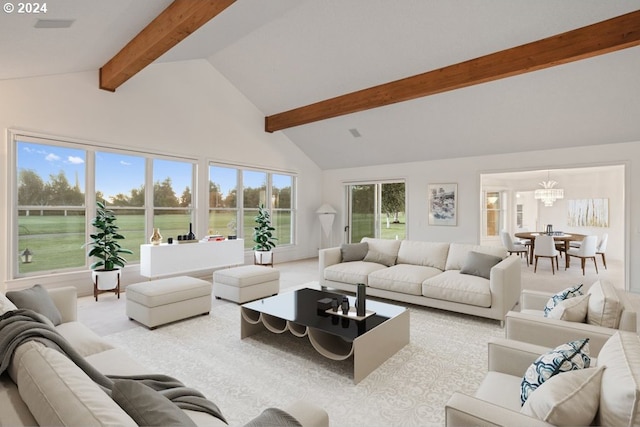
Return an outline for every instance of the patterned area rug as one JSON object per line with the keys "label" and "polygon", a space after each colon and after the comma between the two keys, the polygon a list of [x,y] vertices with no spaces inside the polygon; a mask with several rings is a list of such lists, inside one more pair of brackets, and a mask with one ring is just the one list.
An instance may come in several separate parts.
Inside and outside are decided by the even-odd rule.
{"label": "patterned area rug", "polygon": [[410,307],[410,343],[356,386],[351,379],[352,360],[337,362],[324,358],[313,349],[307,337],[297,338],[289,332],[274,334],[265,331],[244,340],[240,340],[240,310],[237,304],[223,303],[214,305],[211,314],[164,326],[152,331],[140,327],[106,336],[106,340],[130,353],[137,360],[155,371],[176,377],[188,386],[196,388],[217,404],[231,425],[243,425],[268,407],[285,407],[296,400],[304,399],[323,407],[329,414],[331,426],[380,425],[427,426],[444,424],[444,405],[454,391],[473,394],[487,370],[487,342],[490,337],[504,337],[504,331],[496,321],[414,306]]}

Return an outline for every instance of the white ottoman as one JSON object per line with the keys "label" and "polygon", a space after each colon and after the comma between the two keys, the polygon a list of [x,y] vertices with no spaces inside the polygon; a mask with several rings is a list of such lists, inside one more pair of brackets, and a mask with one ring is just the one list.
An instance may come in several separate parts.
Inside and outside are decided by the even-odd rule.
{"label": "white ottoman", "polygon": [[229,300],[238,303],[242,303],[278,294],[279,290],[279,280],[280,274],[277,269],[255,265],[248,265],[215,271],[213,275],[213,293],[216,298]]}
{"label": "white ottoman", "polygon": [[186,276],[168,278],[148,281],[134,284],[127,286],[125,293],[126,297],[126,313],[129,318],[137,321],[151,329],[164,324],[202,314],[208,314],[211,309],[211,302],[212,283],[203,280]]}

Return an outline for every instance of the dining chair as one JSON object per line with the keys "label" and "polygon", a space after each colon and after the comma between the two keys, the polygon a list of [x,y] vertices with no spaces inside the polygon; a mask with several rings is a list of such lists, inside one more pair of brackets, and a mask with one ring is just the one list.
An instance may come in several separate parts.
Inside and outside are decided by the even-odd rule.
{"label": "dining chair", "polygon": [[503,244],[507,250],[510,255],[515,253],[522,257],[523,253],[527,262],[527,266],[529,266],[528,248],[524,245],[515,243],[508,232],[504,230],[500,231],[500,236]]}
{"label": "dining chair", "polygon": [[[545,258],[549,258],[551,261],[552,271],[554,275],[555,271],[558,267],[558,257],[559,253],[555,246],[555,242],[553,236],[543,235],[542,234],[536,237],[534,251],[534,257],[535,259],[534,274],[537,270],[538,258],[542,257]],[[555,269],[554,266],[554,258],[555,260]]]}
{"label": "dining chair", "polygon": [[597,247],[597,236],[593,235],[585,236],[580,247],[581,248],[570,248],[566,253],[566,257],[575,257],[581,259],[581,267],[584,276],[585,274],[585,269],[586,259],[593,259],[594,264],[597,274],[598,272],[597,264],[595,258]]}
{"label": "dining chair", "polygon": [[601,255],[604,267],[607,269],[605,254],[606,249],[608,240],[608,233],[604,233],[601,237],[601,238],[596,248],[596,254],[600,254]]}

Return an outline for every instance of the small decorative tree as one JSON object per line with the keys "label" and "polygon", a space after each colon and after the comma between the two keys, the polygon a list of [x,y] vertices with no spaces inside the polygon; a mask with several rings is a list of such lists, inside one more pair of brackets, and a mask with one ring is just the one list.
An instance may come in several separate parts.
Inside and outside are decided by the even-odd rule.
{"label": "small decorative tree", "polygon": [[102,270],[109,271],[114,270],[120,267],[124,267],[127,261],[121,254],[134,254],[131,250],[122,248],[119,241],[126,238],[118,232],[119,227],[115,224],[116,216],[112,210],[107,209],[104,202],[97,201],[96,217],[92,220],[91,224],[97,229],[96,233],[90,235],[92,240],[84,246],[92,247],[87,256],[98,258],[90,267],[93,271],[102,267]]}
{"label": "small decorative tree", "polygon": [[271,252],[276,245],[275,241],[279,240],[274,235],[275,228],[271,224],[270,212],[261,204],[258,209],[258,215],[254,218],[257,225],[254,227],[253,240],[255,244],[253,248],[255,252],[255,259],[257,264],[272,264],[272,256]]}

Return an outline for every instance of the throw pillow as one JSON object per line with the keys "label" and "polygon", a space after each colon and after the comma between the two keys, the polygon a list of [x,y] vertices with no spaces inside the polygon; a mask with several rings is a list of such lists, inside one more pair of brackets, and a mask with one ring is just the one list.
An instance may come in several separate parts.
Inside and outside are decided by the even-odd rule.
{"label": "throw pillow", "polygon": [[473,251],[471,250],[468,254],[460,272],[462,274],[466,274],[473,275],[490,279],[490,270],[503,259],[497,256]]}
{"label": "throw pillow", "polygon": [[590,296],[589,294],[567,299],[558,303],[549,313],[547,317],[550,318],[567,321],[584,323],[586,319]]}
{"label": "throw pillow", "polygon": [[384,265],[388,267],[395,265],[397,257],[381,253],[373,250],[369,250],[363,260],[363,261],[368,262],[376,263]]}
{"label": "throw pillow", "polygon": [[10,291],[5,294],[19,309],[30,309],[48,318],[53,324],[55,326],[59,325],[62,321],[61,315],[46,289],[40,285],[37,284],[32,287],[18,291]]}
{"label": "throw pillow", "polygon": [[367,254],[368,250],[368,243],[364,242],[362,243],[346,244],[342,244],[340,250],[341,250],[342,262],[360,261],[364,259]]}
{"label": "throw pillow", "polygon": [[588,292],[590,296],[587,317],[587,323],[600,326],[616,329],[618,328],[621,314],[623,309],[623,305],[613,285],[607,282],[596,281],[590,288]]}
{"label": "throw pillow", "polygon": [[544,383],[530,395],[522,408],[521,413],[534,417],[554,425],[591,425],[598,411],[602,378],[604,367],[598,367],[566,372],[554,376]]}
{"label": "throw pillow", "polygon": [[589,347],[588,343],[589,339],[585,338],[586,339],[578,340],[563,344],[537,358],[529,367],[526,372],[521,383],[521,403],[524,404],[531,393],[547,380],[558,373],[590,367]]}
{"label": "throw pillow", "polygon": [[114,380],[112,391],[112,398],[139,426],[197,426],[186,413],[185,413],[174,403],[166,397],[144,384],[133,380],[120,380]]}
{"label": "throw pillow", "polygon": [[574,296],[584,295],[580,289],[584,285],[580,284],[580,285],[572,287],[567,288],[557,293],[550,298],[546,304],[544,310],[544,316],[548,317],[549,312],[560,302],[569,298],[576,297]]}
{"label": "throw pillow", "polygon": [[0,315],[1,315],[9,311],[16,310],[17,308],[5,295],[0,293]]}

